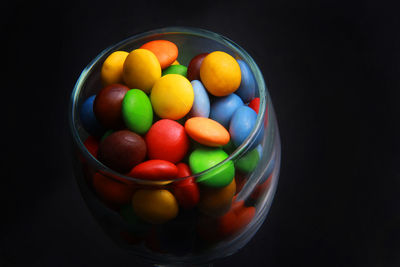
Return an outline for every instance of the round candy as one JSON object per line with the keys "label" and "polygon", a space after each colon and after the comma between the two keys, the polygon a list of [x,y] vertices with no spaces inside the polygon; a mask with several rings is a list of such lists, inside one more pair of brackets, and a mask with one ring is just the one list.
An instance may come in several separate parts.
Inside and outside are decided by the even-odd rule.
{"label": "round candy", "polygon": [[138,89],[132,89],[127,92],[123,100],[122,105],[122,116],[126,125],[128,129],[139,134],[144,134],[148,131],[152,124],[153,120],[153,112],[151,103],[147,95],[142,91]]}
{"label": "round candy", "polygon": [[137,165],[129,172],[128,176],[140,179],[153,180],[166,180],[176,178],[178,171],[177,167],[173,163],[163,160],[148,160]]}
{"label": "round candy", "polygon": [[97,172],[93,177],[93,186],[96,192],[100,197],[102,199],[108,203],[112,204],[121,205],[125,204],[130,203],[134,191],[133,187],[123,183],[121,183],[105,176]]}
{"label": "round candy", "polygon": [[236,92],[237,95],[240,96],[243,101],[243,102],[247,103],[251,101],[255,96],[256,86],[256,82],[253,74],[248,65],[242,60],[237,60],[238,63],[240,67],[241,73],[241,82],[239,87]]}
{"label": "round candy", "polygon": [[212,119],[201,117],[195,117],[188,119],[185,123],[185,129],[188,135],[193,139],[201,144],[208,146],[215,147],[219,147],[225,145],[229,142],[230,138],[229,132],[220,124]]}
{"label": "round candy", "polygon": [[253,171],[257,166],[260,158],[257,148],[247,152],[240,158],[235,161],[235,167],[239,170],[245,173],[249,173]]}
{"label": "round candy", "polygon": [[203,53],[194,57],[190,62],[188,66],[187,75],[187,79],[188,77],[189,81],[196,80],[200,80],[200,67],[204,59],[209,53]]}
{"label": "round candy", "polygon": [[256,210],[255,207],[246,207],[243,200],[241,201],[232,203],[232,207],[229,211],[218,219],[219,228],[219,232],[221,236],[225,237],[236,234],[246,227],[252,220],[254,218]]}
{"label": "round candy", "polygon": [[166,222],[176,217],[178,213],[178,204],[175,198],[169,191],[165,190],[156,190],[140,189],[135,192],[132,198],[132,203],[134,211],[140,218],[147,222],[154,224],[161,224]]}
{"label": "round candy", "polygon": [[169,119],[161,119],[152,125],[145,137],[146,145],[147,145],[148,157],[151,159],[160,159],[169,161],[173,163],[177,163],[182,160],[188,151],[189,147],[189,139],[187,135],[183,126],[177,122]]}
{"label": "round candy", "polygon": [[[173,184],[173,192],[177,200],[179,205],[185,209],[190,209],[196,206],[199,201],[200,195],[197,183],[195,181],[194,177],[190,177],[183,180],[178,181]],[[180,163],[176,165],[178,169],[178,173],[177,178],[187,177],[191,175],[190,169],[188,165],[184,163]]]}
{"label": "round candy", "polygon": [[95,138],[92,136],[90,136],[84,141],[84,145],[89,152],[93,157],[97,158],[98,151],[99,147],[99,141]]}
{"label": "round candy", "polygon": [[101,138],[100,142],[105,141],[103,140],[114,132],[116,131],[112,129],[110,129],[106,131]]}
{"label": "round candy", "polygon": [[169,41],[165,40],[155,40],[147,43],[141,46],[142,49],[146,49],[149,50],[154,53],[158,60],[160,64],[162,69],[164,69],[169,66],[177,59],[178,55],[178,50],[177,46],[173,43]]}
{"label": "round candy", "polygon": [[164,76],[168,74],[178,74],[183,76],[186,77],[187,73],[187,67],[182,65],[171,65],[162,71],[162,76]]}
{"label": "round candy", "polygon": [[193,88],[194,94],[194,100],[192,108],[188,115],[190,116],[188,117],[204,117],[208,118],[210,113],[210,101],[208,95],[208,94],[202,83],[198,80],[192,80],[191,83]]}
{"label": "round candy", "polygon": [[129,172],[134,166],[143,161],[146,155],[146,146],[145,142],[142,137],[128,130],[120,130],[122,131],[117,131],[106,137],[99,147],[98,155],[98,159],[104,164],[114,170],[123,173]]}
{"label": "round candy", "polygon": [[257,115],[255,111],[247,106],[241,106],[236,110],[231,119],[230,124],[229,131],[232,140],[235,146],[240,146],[243,142],[250,134],[254,127],[256,123]]}
{"label": "round candy", "polygon": [[235,59],[230,55],[224,52],[220,51],[215,51],[206,56],[203,61],[200,68],[200,76],[201,80],[205,87],[212,95],[217,96],[225,96],[230,94],[234,92],[239,88],[241,80],[241,71],[239,65]]}
{"label": "round candy", "polygon": [[85,100],[81,107],[80,112],[80,119],[85,130],[91,135],[97,136],[101,136],[103,134],[104,130],[103,128],[96,118],[95,113],[94,115],[93,105],[96,95],[91,96]]}
{"label": "round candy", "polygon": [[130,89],[124,85],[118,84],[113,84],[103,88],[97,95],[94,101],[93,108],[95,114],[98,121],[106,128],[111,128],[115,129],[119,128],[123,126],[123,121],[121,111],[122,102],[124,98],[126,93]]}
{"label": "round candy", "polygon": [[258,114],[259,110],[260,100],[260,98],[256,97],[258,98],[255,98],[250,102],[248,106],[251,108]]}
{"label": "round candy", "polygon": [[235,179],[231,179],[233,180],[226,186],[221,188],[205,188],[201,189],[200,200],[198,206],[200,211],[205,214],[211,216],[220,216],[228,211],[230,208],[232,200],[236,191],[236,186]]}
{"label": "round candy", "polygon": [[185,116],[189,112],[192,107],[194,99],[194,94],[192,86],[190,82],[184,77],[180,75],[176,74],[169,74],[164,76],[157,80],[152,89],[150,97],[153,108],[155,112],[159,117],[168,119],[177,120]]}
{"label": "round candy", "polygon": [[[189,162],[190,168],[193,174],[196,174],[205,171],[228,158],[228,156],[222,149],[218,148],[199,148],[194,150],[191,154],[189,158]],[[235,172],[234,163],[230,160],[225,163],[199,176],[196,181],[202,185],[210,187],[222,187],[226,186],[231,183],[234,177]]]}
{"label": "round candy", "polygon": [[145,91],[143,92],[149,93],[151,89],[154,84],[161,76],[161,68],[157,58],[152,52],[146,49],[136,49],[129,53],[124,63],[123,72],[123,79],[125,83],[131,88],[139,89]]}
{"label": "round candy", "polygon": [[233,93],[229,95],[224,97],[218,98],[216,100],[211,106],[210,118],[218,122],[226,128],[228,129],[230,120],[234,112],[240,107],[244,105],[243,101],[240,97]]}
{"label": "round candy", "polygon": [[124,62],[129,53],[124,51],[115,51],[107,57],[102,66],[101,71],[101,79],[104,86],[109,85],[115,83],[122,83],[123,81],[122,75]]}

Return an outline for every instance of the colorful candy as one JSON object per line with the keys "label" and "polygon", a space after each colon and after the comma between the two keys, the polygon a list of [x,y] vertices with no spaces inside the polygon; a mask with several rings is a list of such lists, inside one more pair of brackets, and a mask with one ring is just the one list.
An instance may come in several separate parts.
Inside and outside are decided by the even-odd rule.
{"label": "colorful candy", "polygon": [[162,69],[164,69],[169,66],[177,59],[178,55],[178,50],[177,46],[173,43],[169,41],[165,40],[155,40],[147,43],[141,46],[142,49],[146,49],[154,53],[158,60]]}
{"label": "colorful candy", "polygon": [[163,160],[148,160],[137,165],[129,172],[128,176],[140,179],[151,180],[165,180],[172,179],[177,177],[178,171],[177,167],[173,163]]}
{"label": "colorful candy", "polygon": [[147,145],[148,157],[151,159],[160,159],[169,161],[173,163],[179,163],[187,153],[189,149],[189,139],[187,135],[183,126],[177,122],[169,119],[161,119],[152,125],[145,137],[145,140]]}
{"label": "colorful candy", "polygon": [[[200,196],[198,186],[193,177],[190,177],[183,180],[178,181],[173,184],[173,192],[180,206],[186,209],[190,209],[196,206],[199,201]],[[176,165],[178,169],[178,173],[177,177],[180,178],[187,177],[191,175],[190,169],[188,165],[184,163],[180,163]]]}
{"label": "colorful candy", "polygon": [[127,128],[136,133],[140,134],[144,134],[148,131],[152,124],[153,120],[153,112],[151,103],[147,95],[142,91],[138,89],[132,89],[127,92],[123,100],[122,105],[122,116],[124,121]]}
{"label": "colorful candy", "polygon": [[239,87],[236,92],[237,95],[242,99],[244,103],[248,103],[255,97],[256,89],[256,82],[253,74],[248,65],[242,60],[237,60],[238,63],[240,67],[241,73],[241,82]]}
{"label": "colorful candy", "polygon": [[194,100],[192,108],[188,115],[190,117],[209,117],[210,111],[210,102],[207,91],[206,90],[201,82],[197,80],[192,80],[191,83],[193,88],[194,94]]}
{"label": "colorful candy", "polygon": [[239,170],[245,173],[249,173],[253,171],[257,166],[260,158],[259,153],[257,149],[253,149],[253,150],[247,152],[240,158],[235,161],[235,167]]}
{"label": "colorful candy", "polygon": [[95,173],[93,177],[93,186],[96,192],[100,197],[102,199],[108,203],[112,204],[121,205],[125,204],[130,203],[134,190],[131,186],[114,180],[99,173]]}
{"label": "colorful candy", "polygon": [[191,109],[193,104],[194,98],[194,94],[192,86],[190,82],[184,77],[180,75],[176,74],[169,74],[162,77],[156,81],[152,89],[150,97],[153,108],[155,112],[159,117],[168,119],[177,120],[185,116]]}
{"label": "colorful candy", "polygon": [[164,76],[168,74],[178,74],[183,76],[186,77],[187,73],[187,67],[182,65],[176,64],[177,65],[172,65],[168,67],[164,70],[162,72],[162,76]]}
{"label": "colorful candy", "polygon": [[156,224],[161,224],[173,219],[177,216],[178,212],[178,204],[174,196],[167,190],[162,189],[158,190],[146,189],[139,189],[133,194],[132,201],[133,209],[135,213],[143,220],[149,223]]}
{"label": "colorful candy", "polygon": [[156,56],[150,51],[146,49],[136,49],[129,53],[129,54],[125,60],[123,70],[123,80],[130,88],[143,90],[145,93],[149,93],[154,84],[161,76],[161,67],[159,62]]}
{"label": "colorful candy", "polygon": [[190,62],[188,66],[187,74],[187,78],[191,81],[196,80],[200,80],[200,67],[204,59],[209,53],[203,53],[194,57]]}
{"label": "colorful candy", "polygon": [[229,128],[229,132],[231,136],[233,142],[236,147],[240,146],[243,142],[250,134],[256,124],[257,116],[256,112],[252,109],[247,106],[241,106],[236,110],[231,119]]}
{"label": "colorful candy", "polygon": [[258,98],[255,98],[250,102],[248,106],[251,108],[258,114],[259,110],[260,100],[260,98],[256,97]]}
{"label": "colorful candy", "polygon": [[195,117],[188,119],[185,123],[185,129],[188,135],[193,139],[201,144],[212,147],[220,147],[225,145],[229,142],[230,138],[229,132],[220,124],[217,122],[208,118],[200,117]]}
{"label": "colorful candy", "polygon": [[97,95],[94,101],[93,105],[93,109],[97,119],[106,129],[110,128],[117,129],[123,126],[123,121],[121,111],[122,102],[126,94],[129,89],[127,86],[120,84],[113,84],[103,88]]}
{"label": "colorful candy", "polygon": [[233,180],[227,185],[223,187],[217,188],[202,188],[200,195],[200,200],[198,206],[200,211],[205,214],[209,216],[213,216],[213,217],[222,215],[228,211],[231,205],[233,197],[236,191],[236,186],[235,179],[231,179]]}
{"label": "colorful candy", "polygon": [[123,81],[123,67],[125,60],[129,53],[124,51],[115,51],[109,55],[103,63],[101,70],[101,79],[104,86],[105,86],[116,83],[122,83]]}
{"label": "colorful candy", "polygon": [[231,118],[234,112],[240,107],[244,105],[244,104],[241,98],[234,93],[230,94],[230,95],[216,99],[211,106],[210,118],[218,122],[226,128],[228,129]]}
{"label": "colorful candy", "polygon": [[200,71],[200,76],[201,80],[205,87],[212,95],[217,96],[225,96],[230,94],[234,92],[239,88],[241,80],[241,71],[238,62],[230,55],[224,52],[220,51],[216,51],[211,53],[206,56],[201,64]]}
{"label": "colorful candy", "polygon": [[133,167],[143,161],[146,155],[146,146],[145,142],[142,137],[128,130],[122,130],[113,133],[104,139],[104,141],[100,144],[98,152],[98,159],[104,164],[112,169],[122,173],[126,173],[130,171]]}
{"label": "colorful candy", "polygon": [[94,102],[96,95],[93,95],[85,100],[82,105],[80,111],[80,119],[82,123],[83,126],[88,133],[94,136],[100,136],[103,134],[104,130],[100,123],[98,121],[94,112],[93,107]]}

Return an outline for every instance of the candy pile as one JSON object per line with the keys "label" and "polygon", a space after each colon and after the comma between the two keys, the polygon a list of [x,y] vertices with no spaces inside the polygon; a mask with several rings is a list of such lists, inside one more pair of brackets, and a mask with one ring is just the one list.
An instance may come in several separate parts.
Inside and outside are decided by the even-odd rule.
{"label": "candy pile", "polygon": [[[101,77],[104,87],[96,94],[86,99],[81,106],[80,117],[83,127],[90,134],[84,143],[89,152],[105,165],[119,173],[142,180],[138,182],[128,181],[119,177],[111,177],[99,171],[92,175],[90,182],[98,196],[109,206],[117,210],[132,228],[129,232],[140,236],[144,232],[148,233],[151,225],[160,225],[179,217],[180,211],[197,210],[205,218],[213,218],[199,227],[198,232],[213,238],[219,236],[227,236],[238,231],[249,223],[255,214],[255,208],[244,205],[243,201],[232,204],[235,195],[240,189],[240,176],[251,173],[257,166],[262,151],[259,142],[243,157],[235,161],[229,161],[201,175],[196,180],[192,177],[172,182],[167,180],[186,177],[202,172],[225,160],[249,135],[255,126],[260,100],[256,96],[256,81],[248,65],[243,61],[221,51],[194,55],[187,67],[178,63],[178,47],[172,42],[165,40],[153,40],[130,52],[120,51],[114,52],[107,57],[102,66]],[[206,227],[209,222],[218,224],[218,233],[206,233],[212,228]]]}

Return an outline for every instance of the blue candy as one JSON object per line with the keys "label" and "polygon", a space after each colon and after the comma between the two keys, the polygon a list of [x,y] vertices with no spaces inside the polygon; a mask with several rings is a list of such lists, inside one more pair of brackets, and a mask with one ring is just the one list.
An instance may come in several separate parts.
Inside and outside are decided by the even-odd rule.
{"label": "blue candy", "polygon": [[80,111],[80,119],[85,130],[91,135],[100,137],[104,133],[104,129],[103,128],[97,120],[93,110],[93,103],[95,99],[96,95],[93,95],[86,99],[82,105]]}
{"label": "blue candy", "polygon": [[217,99],[211,106],[210,118],[218,122],[226,128],[228,129],[231,118],[234,113],[239,107],[244,106],[244,104],[241,98],[235,94],[234,93],[227,96],[218,98]]}
{"label": "blue candy", "polygon": [[200,81],[196,80],[192,80],[191,83],[193,88],[194,94],[194,100],[192,108],[188,115],[188,117],[204,117],[208,118],[210,113],[210,102],[207,91],[206,90]]}
{"label": "blue candy", "polygon": [[249,102],[255,97],[256,91],[256,82],[253,74],[248,66],[245,62],[241,60],[237,60],[241,70],[241,82],[240,87],[234,92],[239,96],[240,96],[244,103],[248,103]]}
{"label": "blue candy", "polygon": [[[250,134],[254,127],[256,123],[257,118],[257,114],[254,110],[247,106],[240,106],[234,113],[231,119],[229,128],[229,132],[231,136],[232,143],[236,146],[240,146],[243,142]],[[258,145],[257,140],[253,144],[254,148]]]}

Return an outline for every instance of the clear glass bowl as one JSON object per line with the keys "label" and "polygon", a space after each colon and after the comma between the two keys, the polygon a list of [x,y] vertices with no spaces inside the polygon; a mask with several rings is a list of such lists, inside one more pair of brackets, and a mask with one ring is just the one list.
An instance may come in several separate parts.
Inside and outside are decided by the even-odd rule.
{"label": "clear glass bowl", "polygon": [[[170,27],[150,31],[135,35],[105,49],[83,70],[72,92],[69,109],[69,119],[73,151],[74,171],[81,193],[93,216],[112,240],[122,248],[148,262],[159,264],[207,264],[216,259],[231,255],[241,248],[252,238],[264,221],[271,205],[276,189],[279,175],[281,151],[277,122],[270,97],[262,75],[256,63],[244,49],[227,38],[215,33],[197,28],[177,27]],[[235,180],[236,186],[235,195],[226,207],[217,215],[204,214],[198,207],[187,210],[180,208],[177,218],[163,224],[138,224],[121,215],[121,206],[105,201],[94,188],[92,183],[93,175],[99,173],[116,183],[135,188],[144,187],[151,190],[164,189],[171,191],[171,187],[177,180],[154,183],[126,176],[116,172],[101,163],[86,149],[84,142],[88,136],[79,118],[79,110],[84,100],[101,90],[100,72],[103,61],[114,51],[121,50],[129,52],[147,42],[155,39],[163,39],[171,41],[179,47],[178,61],[183,65],[187,66],[191,59],[198,54],[215,51],[223,51],[247,63],[255,78],[257,86],[257,95],[261,100],[256,125],[247,139],[230,154],[229,158],[208,170],[192,176],[195,180],[208,172],[214,171],[231,161],[235,164]],[[238,167],[245,156],[256,148],[259,160],[248,170],[244,171]],[[199,191],[202,198],[203,191]]]}

